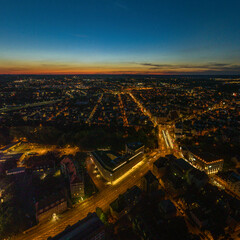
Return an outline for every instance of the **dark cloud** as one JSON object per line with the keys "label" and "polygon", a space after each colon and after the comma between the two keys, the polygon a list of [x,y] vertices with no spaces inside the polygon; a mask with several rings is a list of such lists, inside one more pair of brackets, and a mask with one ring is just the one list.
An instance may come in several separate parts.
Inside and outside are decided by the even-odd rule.
{"label": "dark cloud", "polygon": [[146,63],[139,63],[140,65],[152,67],[160,69],[161,68],[171,67],[173,65],[165,64],[160,64]]}
{"label": "dark cloud", "polygon": [[166,72],[179,72],[183,70],[184,69],[189,69],[189,72],[196,71],[196,68],[198,72],[218,72],[216,73],[226,72],[230,73],[231,72],[235,73],[239,72],[240,74],[240,64],[219,63],[215,62],[210,62],[206,64],[200,64],[196,65],[192,64],[165,64],[145,63],[137,63],[140,65],[146,67],[148,67],[148,70],[161,70],[165,73]]}

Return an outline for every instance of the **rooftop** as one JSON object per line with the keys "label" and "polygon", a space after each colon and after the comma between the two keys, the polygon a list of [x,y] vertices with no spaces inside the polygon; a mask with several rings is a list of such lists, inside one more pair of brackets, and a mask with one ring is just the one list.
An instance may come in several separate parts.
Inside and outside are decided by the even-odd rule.
{"label": "rooftop", "polygon": [[193,168],[192,166],[183,159],[181,158],[177,159],[174,160],[174,165],[178,167],[179,169],[180,170],[185,172]]}
{"label": "rooftop", "polygon": [[134,151],[135,151],[140,148],[144,146],[143,144],[139,142],[134,142],[136,143],[128,143],[126,144],[128,148]]}
{"label": "rooftop", "polygon": [[2,151],[5,151],[11,148],[21,142],[22,141],[16,141],[18,142],[14,142],[0,149],[0,153]]}
{"label": "rooftop", "polygon": [[126,162],[126,158],[122,156],[121,156],[116,153],[112,151],[94,151],[92,154],[97,158],[101,165],[102,165],[106,168],[111,171],[112,171],[116,170],[114,169],[121,166],[122,163],[122,165]]}
{"label": "rooftop", "polygon": [[239,182],[240,182],[240,175],[239,175],[234,172],[233,172],[229,175],[228,180],[229,180],[234,183]]}
{"label": "rooftop", "polygon": [[206,162],[209,163],[219,160],[221,160],[216,154],[208,152],[201,151],[199,148],[193,147],[188,147],[188,150],[194,154],[197,158]]}
{"label": "rooftop", "polygon": [[154,176],[150,170],[144,175],[144,177],[147,181],[147,182],[151,183],[155,181],[158,181],[156,177]]}
{"label": "rooftop", "polygon": [[82,220],[71,226],[66,228],[63,232],[52,238],[50,239],[55,240],[64,240],[68,239],[70,240],[85,239],[89,239],[89,236],[92,236],[96,230],[103,227],[104,225],[97,216],[96,213],[89,213],[87,217]]}
{"label": "rooftop", "polygon": [[159,158],[153,163],[157,168],[164,167],[165,163],[169,160],[168,159],[164,157],[161,157]]}
{"label": "rooftop", "polygon": [[159,206],[161,210],[165,213],[174,213],[176,212],[176,208],[174,204],[169,200],[163,200],[159,202]]}

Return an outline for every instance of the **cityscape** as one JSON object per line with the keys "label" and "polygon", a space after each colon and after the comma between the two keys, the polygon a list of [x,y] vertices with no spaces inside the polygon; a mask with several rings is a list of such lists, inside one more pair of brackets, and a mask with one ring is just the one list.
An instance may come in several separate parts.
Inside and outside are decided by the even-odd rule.
{"label": "cityscape", "polygon": [[192,1],[134,1],[117,0],[61,1],[0,0],[0,236],[0,240],[234,240],[240,239],[240,33],[239,9],[240,5],[237,1],[203,1],[199,3]]}
{"label": "cityscape", "polygon": [[[1,84],[1,156],[1,207],[3,233],[14,235],[13,239],[80,239],[82,234],[94,234],[102,239],[173,239],[176,230],[181,239],[237,239],[239,234],[240,180],[239,116],[240,104],[239,79],[235,77],[221,78],[198,77],[108,76],[4,76],[5,80]],[[75,231],[80,235],[76,238]]]}

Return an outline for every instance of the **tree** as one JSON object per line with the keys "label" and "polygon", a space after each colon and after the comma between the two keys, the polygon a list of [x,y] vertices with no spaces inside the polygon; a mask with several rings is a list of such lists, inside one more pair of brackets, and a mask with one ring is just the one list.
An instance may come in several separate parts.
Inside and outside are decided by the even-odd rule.
{"label": "tree", "polygon": [[101,208],[97,207],[96,209],[96,213],[99,218],[100,218],[103,212]]}

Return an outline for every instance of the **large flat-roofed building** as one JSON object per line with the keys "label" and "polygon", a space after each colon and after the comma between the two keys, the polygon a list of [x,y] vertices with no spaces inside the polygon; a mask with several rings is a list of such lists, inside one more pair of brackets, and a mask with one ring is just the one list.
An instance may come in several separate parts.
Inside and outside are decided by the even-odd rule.
{"label": "large flat-roofed building", "polygon": [[17,153],[3,154],[0,153],[0,162],[5,163],[5,162],[16,161],[16,162],[18,161],[22,161],[24,159],[25,155],[26,154],[21,153]]}
{"label": "large flat-roofed building", "polygon": [[91,153],[94,162],[98,169],[101,174],[106,180],[111,182],[116,180],[124,174],[134,166],[141,161],[142,157],[144,153],[144,145],[140,143],[134,143],[132,144],[127,144],[126,147],[126,154],[122,155],[118,155],[118,154],[112,151],[95,151]]}
{"label": "large flat-roofed building", "polygon": [[223,166],[224,160],[211,153],[206,152],[202,152],[194,148],[190,148],[192,149],[187,149],[185,156],[187,159],[193,166],[202,171],[204,171],[208,174],[214,174],[222,170]]}
{"label": "large flat-roofed building", "polygon": [[69,227],[61,233],[54,237],[49,239],[56,240],[101,240],[105,239],[105,229],[104,225],[97,216],[96,213],[92,213],[87,216],[87,217],[73,225]]}
{"label": "large flat-roofed building", "polygon": [[21,141],[18,141],[14,142],[0,149],[0,153],[6,153],[12,150],[16,147],[20,145],[21,143]]}
{"label": "large flat-roofed building", "polygon": [[183,177],[187,175],[192,169],[193,169],[195,168],[191,166],[188,162],[181,158],[177,159],[176,159],[172,161],[171,162],[170,168],[173,174],[179,176],[179,177]]}

